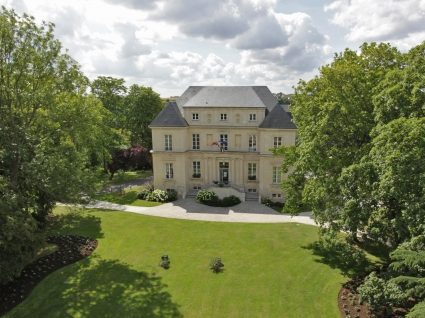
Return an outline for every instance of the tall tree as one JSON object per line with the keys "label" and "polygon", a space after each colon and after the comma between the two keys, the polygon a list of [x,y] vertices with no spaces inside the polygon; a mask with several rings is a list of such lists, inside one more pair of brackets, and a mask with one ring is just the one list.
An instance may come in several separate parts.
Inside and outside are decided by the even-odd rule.
{"label": "tall tree", "polygon": [[110,77],[100,76],[91,83],[91,90],[93,94],[99,98],[105,108],[110,111],[110,116],[107,117],[106,121],[106,125],[110,128],[109,133],[105,135],[103,140],[98,142],[103,142],[103,146],[105,150],[101,155],[101,160],[105,171],[107,171],[107,164],[111,159],[111,155],[116,149],[127,148],[129,144],[129,133],[126,127],[126,116],[127,112],[125,103],[124,103],[127,90],[124,79]]}
{"label": "tall tree", "polygon": [[75,202],[81,200],[82,193],[90,191],[92,187],[91,171],[87,168],[89,164],[90,154],[102,151],[99,141],[109,132],[104,122],[109,113],[94,96],[87,96],[88,80],[80,71],[78,65],[68,55],[63,54],[60,42],[53,37],[53,25],[48,23],[36,24],[33,17],[25,15],[21,17],[11,10],[2,7],[0,15],[0,190],[0,283],[9,280],[20,272],[22,268],[33,256],[40,242],[47,214],[51,211],[56,201]]}
{"label": "tall tree", "polygon": [[343,169],[356,162],[368,152],[371,132],[375,125],[373,115],[373,94],[375,88],[382,78],[389,70],[399,67],[401,60],[401,54],[394,48],[386,44],[372,44],[363,44],[360,53],[347,49],[342,53],[336,55],[332,63],[321,68],[320,75],[308,82],[301,81],[296,90],[293,98],[291,111],[298,128],[299,140],[297,147],[292,149],[293,154],[285,156],[292,158],[292,168],[289,178],[283,185],[288,190],[287,207],[288,212],[296,212],[298,204],[294,202],[300,198],[312,208],[316,219],[321,224],[328,224],[330,229],[340,229],[342,225],[340,216],[342,199],[338,179]]}
{"label": "tall tree", "polygon": [[124,101],[127,112],[126,113],[127,128],[131,134],[131,140],[132,144],[140,144],[148,148],[152,148],[152,143],[151,132],[148,126],[150,123],[161,110],[163,105],[160,96],[149,87],[145,87],[136,85],[132,85],[129,90],[129,92]]}
{"label": "tall tree", "polygon": [[112,119],[112,126],[118,129],[123,129],[125,122],[125,115],[126,111],[124,105],[124,100],[127,90],[124,79],[120,78],[107,77],[103,76],[100,76],[91,83],[91,87],[92,93],[98,97],[102,102],[105,107],[113,114]]}
{"label": "tall tree", "polygon": [[383,243],[390,244],[395,248],[401,243],[425,232],[425,118],[400,118],[378,127],[373,131],[375,136],[371,143],[370,152],[358,162],[343,170],[339,182],[343,196],[342,220],[350,232],[355,234],[359,230],[366,233],[376,241],[383,240]]}

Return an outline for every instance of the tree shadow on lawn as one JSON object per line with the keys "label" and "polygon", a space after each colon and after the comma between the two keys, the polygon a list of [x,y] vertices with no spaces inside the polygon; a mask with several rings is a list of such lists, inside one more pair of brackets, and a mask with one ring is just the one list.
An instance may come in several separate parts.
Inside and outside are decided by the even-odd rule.
{"label": "tree shadow on lawn", "polygon": [[363,251],[344,242],[340,241],[335,241],[319,240],[306,246],[302,247],[313,251],[313,255],[320,256],[320,259],[316,259],[316,261],[327,265],[333,268],[339,269],[343,275],[350,277],[362,276],[371,271],[375,266],[367,257]]}
{"label": "tree shadow on lawn", "polygon": [[62,302],[61,306],[53,306],[62,312],[54,313],[64,317],[65,312],[69,317],[94,318],[98,317],[107,318],[123,317],[128,318],[144,317],[149,318],[183,317],[179,310],[179,306],[172,301],[172,297],[166,290],[166,285],[162,283],[160,277],[133,269],[128,265],[115,260],[105,260],[95,256],[76,263],[72,269],[71,275],[67,275],[70,271],[65,272],[66,279],[59,289],[57,294]]}
{"label": "tree shadow on lawn", "polygon": [[48,235],[67,234],[80,235],[87,236],[94,239],[103,238],[104,236],[101,226],[101,219],[93,215],[86,211],[82,212],[83,210],[74,207],[66,208],[64,209],[68,209],[68,213],[53,215],[50,220],[49,224]]}

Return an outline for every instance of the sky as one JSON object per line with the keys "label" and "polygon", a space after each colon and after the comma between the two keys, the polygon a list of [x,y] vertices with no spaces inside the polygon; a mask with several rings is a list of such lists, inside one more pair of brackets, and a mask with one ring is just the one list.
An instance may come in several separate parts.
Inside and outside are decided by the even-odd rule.
{"label": "sky", "polygon": [[318,74],[319,67],[331,61],[335,53],[340,52],[346,48],[357,50],[364,41],[389,42],[404,52],[425,40],[425,0],[103,0],[0,0],[0,4],[13,9],[19,14],[28,13],[37,19],[55,23],[55,34],[68,52],[81,66],[82,71],[91,79],[101,76],[109,76],[126,79],[126,85],[137,84],[151,87],[163,97],[180,95],[189,85],[267,85],[272,92],[291,93],[300,79],[309,80]]}

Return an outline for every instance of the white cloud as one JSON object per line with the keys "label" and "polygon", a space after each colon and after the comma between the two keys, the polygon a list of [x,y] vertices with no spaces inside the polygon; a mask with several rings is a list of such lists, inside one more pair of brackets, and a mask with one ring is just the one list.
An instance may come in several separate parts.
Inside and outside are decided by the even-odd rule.
{"label": "white cloud", "polygon": [[251,5],[245,4],[246,1],[240,0],[226,0],[222,1],[208,0],[199,0],[195,1],[189,0],[164,1],[162,8],[158,11],[151,14],[151,19],[158,19],[177,24],[181,32],[189,36],[219,39],[230,39],[243,32],[249,29],[249,21],[247,18],[248,11],[256,9]]}
{"label": "white cloud", "polygon": [[325,11],[333,13],[332,22],[349,30],[346,36],[348,41],[394,41],[403,42],[403,39],[415,37],[416,33],[423,33],[425,22],[425,0],[338,0],[331,3],[325,7]]}
{"label": "white cloud", "polygon": [[252,22],[252,25],[249,30],[237,37],[234,42],[234,46],[239,49],[266,49],[279,47],[287,44],[288,38],[286,33],[278,22],[273,14],[267,14],[260,17]]}
{"label": "white cloud", "polygon": [[329,59],[331,48],[330,38],[315,26],[314,17],[302,12],[286,14],[277,11],[279,6],[276,0],[172,0],[145,1],[125,0],[116,2],[111,0],[80,0],[52,2],[48,0],[0,0],[0,4],[5,2],[10,6],[22,9],[34,15],[38,21],[42,19],[56,23],[56,34],[70,54],[82,65],[82,70],[91,78],[101,75],[106,75],[125,78],[128,82],[151,86],[164,95],[181,92],[189,85],[269,85],[272,90],[289,92],[300,78],[308,78],[317,71],[317,67]]}
{"label": "white cloud", "polygon": [[157,1],[153,0],[122,0],[118,1],[114,0],[105,0],[105,2],[116,5],[122,5],[131,9],[136,9],[140,10],[151,9],[155,8],[156,4]]}

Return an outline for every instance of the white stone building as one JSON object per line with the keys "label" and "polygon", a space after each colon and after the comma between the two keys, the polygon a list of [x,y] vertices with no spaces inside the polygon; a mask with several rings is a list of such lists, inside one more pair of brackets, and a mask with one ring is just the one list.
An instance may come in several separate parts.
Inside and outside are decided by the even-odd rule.
{"label": "white stone building", "polygon": [[282,176],[280,170],[282,158],[277,158],[272,155],[271,149],[283,145],[295,145],[296,128],[284,106],[278,104],[276,99],[266,86],[191,86],[174,102],[169,102],[153,121],[150,126],[152,130],[154,186],[161,189],[175,189],[181,197],[193,196],[198,189],[212,187],[220,196],[234,194],[244,200],[259,200],[264,196],[276,201],[283,201],[284,197],[280,185]]}

